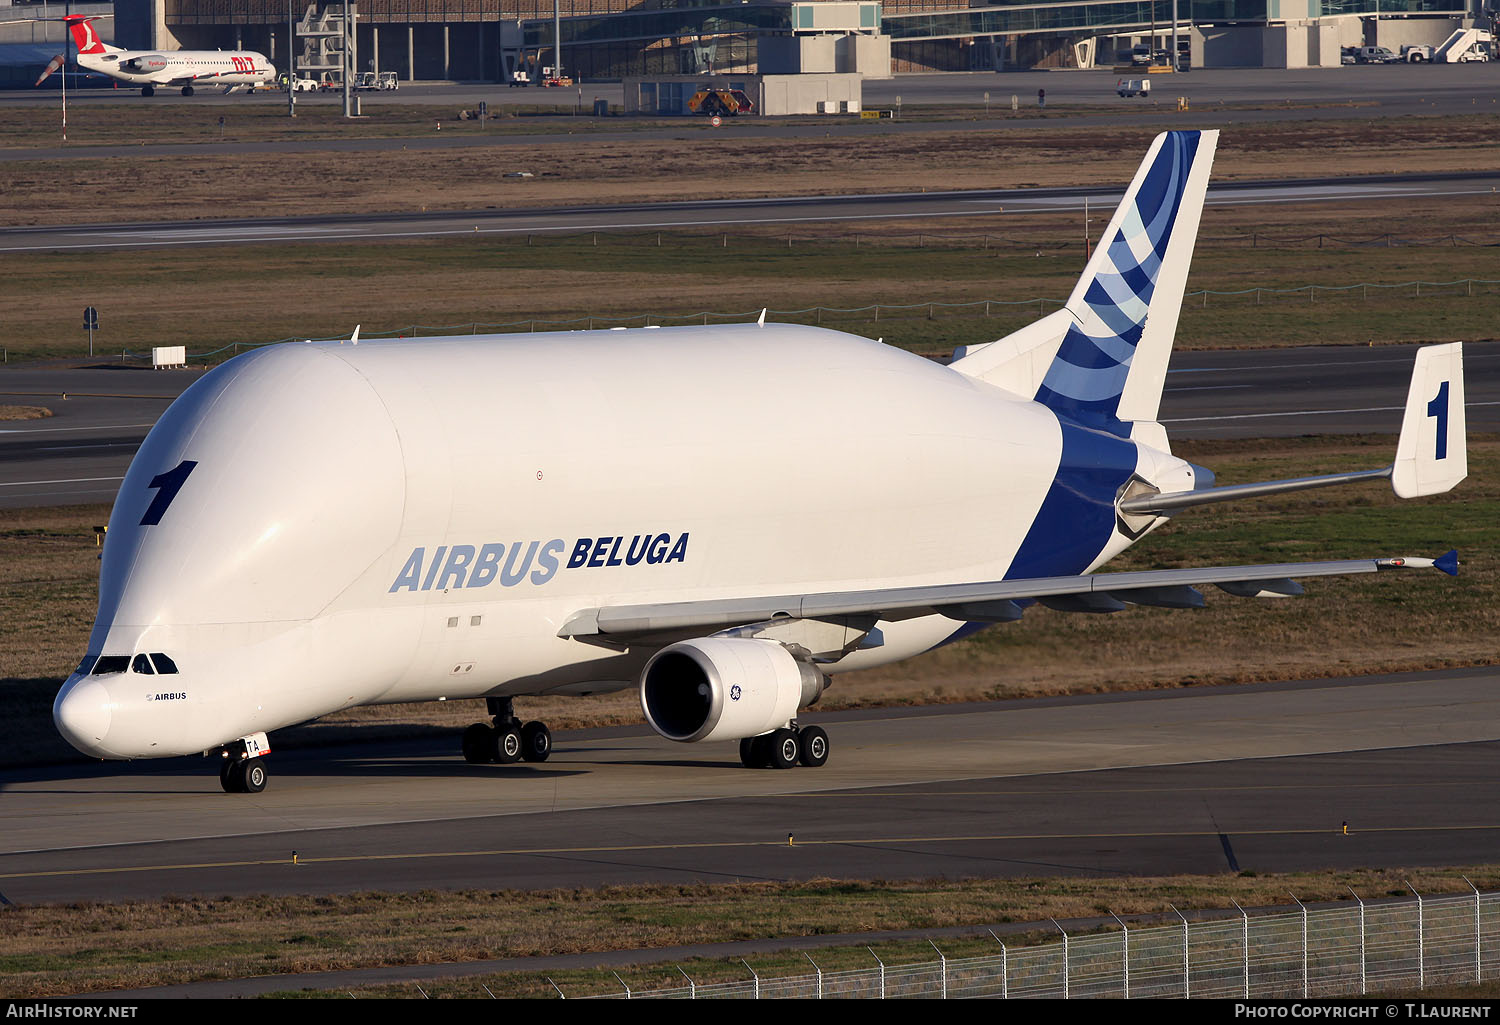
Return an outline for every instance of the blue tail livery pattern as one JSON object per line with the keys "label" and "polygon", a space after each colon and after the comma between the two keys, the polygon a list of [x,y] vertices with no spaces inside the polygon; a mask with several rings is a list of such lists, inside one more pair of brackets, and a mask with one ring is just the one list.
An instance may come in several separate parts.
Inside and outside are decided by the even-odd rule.
{"label": "blue tail livery pattern", "polygon": [[1081,322],[1069,328],[1035,398],[1062,416],[1126,437],[1130,429],[1115,418],[1119,402],[1142,331],[1200,140],[1200,132],[1169,132],[1143,179],[1130,206],[1114,235],[1103,245],[1104,259],[1084,292],[1084,309],[1072,311]]}

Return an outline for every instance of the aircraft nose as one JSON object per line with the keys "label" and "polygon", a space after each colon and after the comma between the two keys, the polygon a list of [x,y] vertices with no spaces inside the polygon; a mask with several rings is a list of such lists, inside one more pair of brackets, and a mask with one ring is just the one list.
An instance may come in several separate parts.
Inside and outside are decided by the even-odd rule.
{"label": "aircraft nose", "polygon": [[103,741],[110,727],[112,719],[112,705],[110,695],[106,687],[95,680],[85,678],[70,686],[65,686],[60,692],[54,704],[54,723],[59,732],[73,747],[86,754],[100,756]]}

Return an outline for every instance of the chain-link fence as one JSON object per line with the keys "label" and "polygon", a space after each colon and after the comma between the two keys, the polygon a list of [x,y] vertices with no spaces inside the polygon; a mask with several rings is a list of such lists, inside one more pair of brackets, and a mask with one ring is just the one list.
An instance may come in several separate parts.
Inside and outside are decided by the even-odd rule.
{"label": "chain-link fence", "polygon": [[1273,999],[1345,996],[1392,988],[1473,983],[1500,973],[1500,894],[1472,894],[1366,902],[1358,898],[1344,906],[1252,915],[1242,911],[1235,917],[1135,928],[1119,921],[1105,931],[1070,937],[1059,925],[1060,941],[1039,945],[1008,947],[997,938],[995,954],[948,959],[935,947],[935,960],[887,966],[871,951],[872,967],[824,972],[809,958],[813,973],[777,978],[761,977],[748,965],[744,981],[698,984],[683,973],[686,985],[671,988],[599,994],[595,998],[1010,998],[1228,998]]}

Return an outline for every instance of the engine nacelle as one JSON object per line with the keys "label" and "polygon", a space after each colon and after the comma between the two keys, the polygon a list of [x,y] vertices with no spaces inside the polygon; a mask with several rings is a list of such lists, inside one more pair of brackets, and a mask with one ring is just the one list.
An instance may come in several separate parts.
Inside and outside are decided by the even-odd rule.
{"label": "engine nacelle", "polygon": [[800,708],[812,704],[827,686],[826,677],[810,664],[796,660],[783,644],[763,639],[710,637],[679,642],[662,649],[645,665],[640,682],[641,705],[648,722],[662,737],[679,742],[744,739],[785,726]]}

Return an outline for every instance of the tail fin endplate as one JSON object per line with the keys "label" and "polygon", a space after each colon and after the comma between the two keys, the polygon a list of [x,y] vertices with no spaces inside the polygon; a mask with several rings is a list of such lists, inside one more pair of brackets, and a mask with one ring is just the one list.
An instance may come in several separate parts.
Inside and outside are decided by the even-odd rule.
{"label": "tail fin endplate", "polygon": [[1409,498],[1448,492],[1467,476],[1465,399],[1461,342],[1422,347],[1418,350],[1409,389],[1395,461],[1392,470],[1392,487],[1398,497]]}

